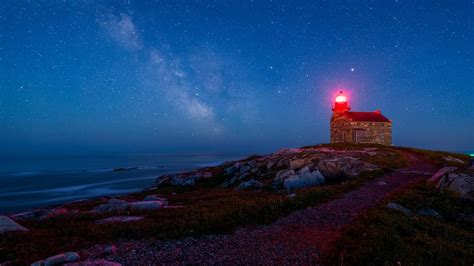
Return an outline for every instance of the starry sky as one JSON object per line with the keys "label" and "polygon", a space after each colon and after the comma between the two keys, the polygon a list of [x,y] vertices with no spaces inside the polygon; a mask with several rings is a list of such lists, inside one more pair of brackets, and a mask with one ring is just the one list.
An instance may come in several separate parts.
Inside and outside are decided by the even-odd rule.
{"label": "starry sky", "polygon": [[328,142],[331,104],[337,91],[343,89],[348,95],[353,111],[369,111],[380,109],[393,123],[393,141],[395,145],[458,151],[474,151],[474,64],[473,60],[474,28],[474,5],[472,1],[258,1],[144,1],[47,1],[5,0],[0,3],[0,148],[0,153],[57,152],[267,152],[283,147],[294,147]]}

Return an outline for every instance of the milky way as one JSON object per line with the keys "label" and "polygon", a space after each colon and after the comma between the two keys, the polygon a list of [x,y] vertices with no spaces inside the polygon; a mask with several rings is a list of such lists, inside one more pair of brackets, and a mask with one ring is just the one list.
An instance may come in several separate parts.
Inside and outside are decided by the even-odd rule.
{"label": "milky way", "polygon": [[442,3],[412,3],[408,1],[380,1],[376,3],[296,1],[3,1],[0,5],[0,140],[1,152],[107,151],[200,152],[264,152],[285,146],[298,146],[328,142],[331,102],[336,92],[342,89],[348,93],[352,108],[359,111],[371,111],[377,109],[393,121],[394,145],[423,147],[459,151],[474,149],[474,135],[473,2],[457,1]]}

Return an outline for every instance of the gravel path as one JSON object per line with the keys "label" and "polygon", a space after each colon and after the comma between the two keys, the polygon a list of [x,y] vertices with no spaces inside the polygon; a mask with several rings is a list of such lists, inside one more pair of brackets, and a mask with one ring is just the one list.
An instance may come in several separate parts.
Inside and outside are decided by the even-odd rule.
{"label": "gravel path", "polygon": [[369,182],[359,189],[346,194],[341,198],[296,212],[278,220],[271,225],[239,229],[233,235],[213,236],[206,236],[199,238],[186,238],[179,241],[164,241],[152,240],[122,243],[117,245],[118,253],[108,258],[126,265],[187,264],[256,264],[260,265],[281,264],[316,264],[320,254],[329,248],[340,235],[341,229],[355,220],[357,216],[374,207],[385,198],[388,194],[405,189],[414,182],[424,179],[435,170],[432,165],[408,153],[412,165],[405,169],[398,170],[390,174]]}

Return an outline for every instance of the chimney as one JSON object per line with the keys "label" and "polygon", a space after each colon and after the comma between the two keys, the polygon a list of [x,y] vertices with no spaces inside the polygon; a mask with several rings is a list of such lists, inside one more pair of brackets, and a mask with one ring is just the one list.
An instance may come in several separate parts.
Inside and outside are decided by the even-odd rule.
{"label": "chimney", "polygon": [[374,111],[375,113],[380,114],[381,114],[381,111],[378,109]]}

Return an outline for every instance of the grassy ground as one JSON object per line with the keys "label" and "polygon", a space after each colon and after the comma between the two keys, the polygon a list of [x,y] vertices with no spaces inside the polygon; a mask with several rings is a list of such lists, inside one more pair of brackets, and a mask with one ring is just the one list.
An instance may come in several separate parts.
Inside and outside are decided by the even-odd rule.
{"label": "grassy ground", "polygon": [[408,161],[403,152],[398,148],[389,146],[373,144],[362,144],[340,143],[335,144],[324,144],[309,146],[302,147],[302,149],[313,148],[318,148],[322,147],[329,148],[337,150],[358,150],[366,148],[369,149],[377,149],[378,156],[362,155],[360,159],[378,166],[383,169],[381,170],[387,171],[395,169],[402,168],[408,166]]}
{"label": "grassy ground", "polygon": [[[469,160],[469,156],[464,154],[453,153],[441,151],[434,151],[414,148],[410,148],[400,147],[399,150],[403,150],[415,153],[421,155],[425,156],[431,163],[440,167],[445,166],[464,166],[468,164]],[[448,156],[459,159],[461,159],[465,163],[450,162],[444,159],[444,157],[448,157]]]}
{"label": "grassy ground", "polygon": [[402,194],[389,199],[416,212],[424,208],[431,208],[439,212],[443,218],[439,219],[429,217],[415,216],[407,216],[399,212],[386,208],[385,204],[369,213],[363,218],[347,229],[343,237],[338,241],[336,250],[327,258],[326,265],[396,265],[400,263],[404,265],[474,265],[474,226],[473,222],[474,206],[471,202],[457,198],[455,195],[446,192],[440,193],[433,186],[421,184]]}

